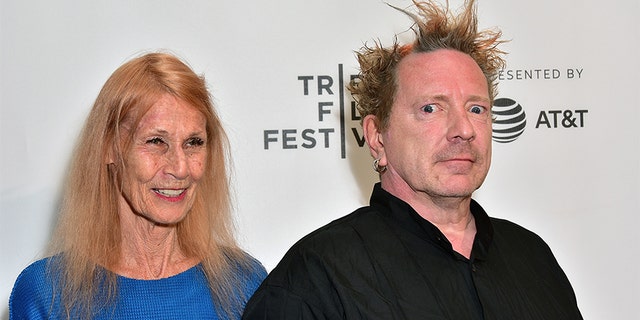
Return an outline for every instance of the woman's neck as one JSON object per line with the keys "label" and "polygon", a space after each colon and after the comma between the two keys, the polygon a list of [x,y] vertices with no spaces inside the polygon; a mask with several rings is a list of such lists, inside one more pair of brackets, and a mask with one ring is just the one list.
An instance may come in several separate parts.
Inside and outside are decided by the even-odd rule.
{"label": "woman's neck", "polygon": [[124,276],[137,279],[157,279],[169,277],[182,272],[190,268],[199,262],[195,258],[187,256],[180,247],[178,243],[176,225],[170,226],[156,225],[138,216],[133,223],[122,223],[122,230],[121,256],[117,265],[113,271],[118,274]]}

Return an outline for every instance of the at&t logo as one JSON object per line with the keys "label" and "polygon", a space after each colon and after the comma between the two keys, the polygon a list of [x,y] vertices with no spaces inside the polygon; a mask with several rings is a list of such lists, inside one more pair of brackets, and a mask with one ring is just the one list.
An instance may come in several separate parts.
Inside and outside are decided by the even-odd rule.
{"label": "at&t logo", "polygon": [[492,109],[493,117],[494,115],[493,130],[493,141],[500,143],[508,143],[514,141],[524,132],[526,125],[526,115],[521,105],[515,101],[509,98],[499,98],[494,101]]}
{"label": "at&t logo", "polygon": [[[521,104],[510,98],[499,98],[494,101],[492,108],[492,112],[494,117],[492,138],[495,142],[502,143],[506,143],[513,142],[524,133],[527,124],[525,111]],[[535,125],[535,129],[564,129],[581,128],[585,127],[585,122],[588,109],[558,109],[556,110],[541,110],[538,115]]]}

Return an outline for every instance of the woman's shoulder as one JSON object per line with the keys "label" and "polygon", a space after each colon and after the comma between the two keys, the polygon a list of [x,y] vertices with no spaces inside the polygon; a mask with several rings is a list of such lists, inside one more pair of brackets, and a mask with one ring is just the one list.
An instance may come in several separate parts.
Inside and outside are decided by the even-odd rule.
{"label": "woman's shoulder", "polygon": [[244,259],[245,259],[244,263],[240,265],[239,270],[243,275],[253,282],[260,282],[266,277],[267,273],[265,268],[260,261],[255,258],[248,253],[244,252]]}
{"label": "woman's shoulder", "polygon": [[43,283],[47,283],[49,281],[46,281],[47,267],[52,258],[47,258],[41,259],[32,263],[24,269],[22,271],[18,276],[15,283],[14,287],[14,291],[17,289],[29,289],[35,286],[37,287]]}
{"label": "woman's shoulder", "polygon": [[20,319],[21,317],[34,318],[40,318],[36,315],[50,314],[54,296],[53,293],[53,283],[49,275],[48,266],[52,258],[45,258],[36,261],[27,266],[19,275],[16,280],[9,299],[9,311],[12,318]]}
{"label": "woman's shoulder", "polygon": [[260,261],[255,258],[246,252],[242,250],[239,260],[234,262],[235,268],[235,277],[240,283],[242,288],[245,293],[251,295],[267,276],[267,271]]}

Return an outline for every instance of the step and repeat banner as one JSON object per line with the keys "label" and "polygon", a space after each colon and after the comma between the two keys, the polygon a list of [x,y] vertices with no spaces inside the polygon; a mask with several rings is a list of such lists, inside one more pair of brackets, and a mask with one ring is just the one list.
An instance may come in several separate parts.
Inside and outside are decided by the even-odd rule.
{"label": "step and repeat banner", "polygon": [[[358,73],[353,51],[376,40],[390,45],[395,36],[402,42],[412,39],[410,19],[380,0],[270,1],[43,1],[1,0],[0,13],[0,319],[8,318],[7,302],[14,281],[21,269],[42,255],[54,224],[64,176],[76,137],[101,86],[119,65],[144,51],[169,50],[189,62],[195,71],[205,75],[230,139],[232,151],[234,203],[240,241],[245,248],[271,270],[286,251],[301,236],[366,204],[377,175],[373,171],[353,101],[343,86]],[[509,41],[502,48],[509,53],[506,68],[499,74],[500,86],[494,110],[499,111],[494,129],[493,164],[486,182],[474,197],[494,216],[509,219],[536,232],[547,241],[573,284],[584,319],[638,319],[640,295],[640,237],[637,231],[640,220],[640,106],[639,1],[553,0],[526,1],[482,0],[478,2],[481,28],[499,27]],[[408,8],[410,1],[392,0],[388,4]],[[450,1],[451,7],[460,7],[462,0]]]}

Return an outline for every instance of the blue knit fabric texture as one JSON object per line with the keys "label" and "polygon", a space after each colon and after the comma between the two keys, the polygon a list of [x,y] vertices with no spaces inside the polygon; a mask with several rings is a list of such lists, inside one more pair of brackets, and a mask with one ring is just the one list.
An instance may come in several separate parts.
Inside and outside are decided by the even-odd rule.
{"label": "blue knit fabric texture", "polygon": [[[118,295],[116,303],[111,307],[99,310],[94,319],[217,319],[221,319],[215,310],[205,275],[199,265],[174,276],[157,280],[139,280],[118,276]],[[54,296],[51,281],[47,279],[46,265],[50,257],[35,262],[26,268],[18,277],[12,291],[9,303],[10,320],[33,319],[60,319],[60,296]],[[245,301],[250,297],[266,276],[266,270],[256,261],[254,270],[237,271],[238,287],[244,293]]]}

